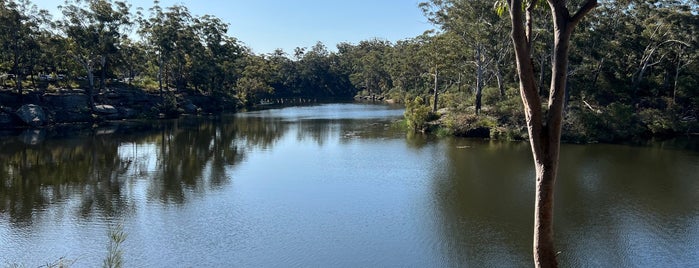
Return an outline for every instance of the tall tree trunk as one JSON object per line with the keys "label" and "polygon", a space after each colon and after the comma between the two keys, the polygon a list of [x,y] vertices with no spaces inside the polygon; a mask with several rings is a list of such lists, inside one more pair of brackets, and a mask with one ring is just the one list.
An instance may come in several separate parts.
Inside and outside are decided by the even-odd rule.
{"label": "tall tree trunk", "polygon": [[105,88],[106,84],[106,67],[107,59],[106,55],[102,55],[100,58],[100,85],[99,89],[101,93]]}
{"label": "tall tree trunk", "polygon": [[432,110],[433,113],[437,111],[438,105],[438,94],[439,96],[438,89],[438,71],[436,67],[435,66],[434,84],[434,88],[433,101],[434,99]]}
{"label": "tall tree trunk", "polygon": [[17,48],[15,48],[14,54],[13,65],[12,69],[14,70],[15,76],[15,84],[17,92],[20,96],[21,98],[22,94],[22,80],[19,61],[20,61],[19,56],[19,52]]}
{"label": "tall tree trunk", "polygon": [[478,43],[476,50],[476,92],[475,109],[477,116],[481,111],[482,102],[483,78],[484,66],[482,54],[482,45]]}
{"label": "tall tree trunk", "polygon": [[496,63],[495,66],[495,72],[497,83],[497,84],[500,94],[501,97],[505,97],[506,93],[504,84],[504,80],[502,72],[500,65],[500,63]]}
{"label": "tall tree trunk", "polygon": [[512,29],[511,36],[515,50],[518,74],[520,79],[520,93],[523,103],[536,174],[535,212],[533,250],[533,256],[536,267],[557,267],[553,233],[553,223],[554,191],[558,168],[562,118],[567,72],[569,41],[575,25],[590,11],[597,5],[596,0],[587,0],[577,13],[571,17],[564,0],[548,0],[554,22],[554,47],[552,65],[551,81],[547,112],[542,111],[540,98],[535,80],[534,66],[530,55],[531,51],[531,28],[532,23],[531,6],[526,9],[527,13],[525,21],[522,11],[522,0],[508,0],[509,10],[512,23]]}
{"label": "tall tree trunk", "polygon": [[672,105],[676,104],[676,96],[678,85],[679,80],[679,76],[681,69],[681,54],[683,53],[683,49],[681,49],[677,57],[677,62],[676,69],[674,77],[674,81],[672,91]]}
{"label": "tall tree trunk", "polygon": [[598,64],[598,65],[595,72],[594,73],[590,88],[594,90],[595,88],[596,90],[596,85],[598,81],[600,73],[601,73],[602,67],[604,63],[604,58],[602,58]]}
{"label": "tall tree trunk", "polygon": [[158,56],[158,63],[159,61],[158,68],[158,74],[159,92],[160,96],[162,97],[163,93],[163,61],[161,53],[159,53]]}
{"label": "tall tree trunk", "polygon": [[95,106],[94,95],[94,79],[93,68],[90,66],[85,66],[86,70],[87,70],[88,88],[87,92],[88,100],[88,105],[91,111],[94,111]]}

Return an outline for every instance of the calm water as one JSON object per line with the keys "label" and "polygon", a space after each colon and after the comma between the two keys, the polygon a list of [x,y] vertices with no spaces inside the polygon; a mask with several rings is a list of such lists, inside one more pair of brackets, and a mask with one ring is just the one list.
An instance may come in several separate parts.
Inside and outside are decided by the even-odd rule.
{"label": "calm water", "polygon": [[[528,144],[460,139],[437,139],[407,134],[391,126],[403,111],[385,106],[353,104],[333,104],[253,112],[219,118],[186,118],[175,121],[133,122],[90,131],[76,130],[62,136],[36,130],[0,138],[0,267],[18,264],[33,268],[64,257],[75,261],[74,267],[99,267],[106,255],[108,227],[121,224],[128,236],[123,245],[126,267],[531,267],[530,251],[533,208],[533,171]],[[556,231],[560,262],[565,267],[683,267],[699,265],[699,152],[691,141],[675,141],[640,147],[613,145],[563,145],[556,209]]]}

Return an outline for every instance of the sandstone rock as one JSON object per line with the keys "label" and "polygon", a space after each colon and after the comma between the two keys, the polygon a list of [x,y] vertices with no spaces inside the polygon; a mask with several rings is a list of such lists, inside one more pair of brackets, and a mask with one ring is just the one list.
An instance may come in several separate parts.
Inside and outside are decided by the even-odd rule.
{"label": "sandstone rock", "polygon": [[120,112],[114,107],[115,106],[102,104],[103,105],[96,105],[94,110],[95,110],[96,113],[108,115],[118,114]]}
{"label": "sandstone rock", "polygon": [[34,104],[25,104],[19,108],[16,112],[17,116],[26,124],[33,127],[37,127],[45,125],[47,121],[47,117],[42,107]]}

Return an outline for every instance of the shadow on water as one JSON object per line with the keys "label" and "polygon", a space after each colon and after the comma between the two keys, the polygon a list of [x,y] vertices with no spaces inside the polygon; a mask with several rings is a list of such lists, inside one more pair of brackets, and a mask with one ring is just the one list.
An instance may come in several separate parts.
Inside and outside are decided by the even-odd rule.
{"label": "shadow on water", "polygon": [[[557,184],[555,222],[556,240],[561,265],[575,267],[583,266],[654,267],[668,265],[678,267],[696,264],[699,259],[697,244],[699,240],[699,187],[699,165],[696,161],[696,153],[684,150],[668,150],[668,143],[646,147],[635,147],[619,145],[566,145],[562,147],[559,177]],[[446,156],[444,167],[434,172],[433,187],[442,250],[447,257],[449,266],[508,267],[531,263],[531,242],[533,223],[534,174],[528,143],[506,143],[461,139],[449,139],[441,143]],[[409,143],[418,146],[429,143],[420,137]]]}
{"label": "shadow on water", "polygon": [[438,231],[442,237],[441,248],[448,258],[449,267],[501,267],[518,266],[530,262],[530,230],[532,223],[531,216],[534,210],[530,202],[533,192],[530,181],[532,175],[528,144],[523,143],[494,142],[463,139],[449,139],[443,143],[446,159],[442,172],[435,172],[432,189],[436,204]]}

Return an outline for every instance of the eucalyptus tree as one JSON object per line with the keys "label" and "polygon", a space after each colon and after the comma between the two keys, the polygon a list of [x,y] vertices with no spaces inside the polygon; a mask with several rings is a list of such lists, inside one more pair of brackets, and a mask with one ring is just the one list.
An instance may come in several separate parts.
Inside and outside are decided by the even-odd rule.
{"label": "eucalyptus tree", "polygon": [[[532,0],[507,0],[507,7],[512,23],[511,37],[513,42],[516,58],[517,70],[520,80],[520,94],[523,102],[527,126],[536,172],[535,211],[533,254],[535,265],[539,267],[557,267],[556,252],[554,248],[553,223],[554,188],[558,169],[562,121],[568,66],[568,56],[571,36],[576,26],[597,4],[597,0],[585,0],[577,5],[570,4],[565,0],[547,0],[552,16],[553,28],[548,30],[554,33],[554,42],[551,67],[551,80],[547,105],[542,107],[542,99],[538,93],[536,83],[534,65],[531,58],[533,32],[532,23],[536,18],[531,13],[540,1]],[[570,12],[570,6],[577,9],[572,15]],[[501,7],[506,7],[503,3],[499,2]]]}
{"label": "eucalyptus tree", "polygon": [[238,78],[235,85],[236,97],[245,105],[252,105],[256,103],[261,99],[275,92],[274,91],[270,84],[272,77],[270,62],[265,59],[254,54],[248,51],[245,56],[244,56],[239,59],[240,63],[244,67],[239,79]]}
{"label": "eucalyptus tree", "polygon": [[432,104],[432,112],[438,111],[440,88],[444,86],[440,84],[440,78],[442,81],[457,80],[461,77],[461,71],[458,67],[465,53],[459,49],[464,47],[463,42],[451,32],[439,33],[433,35],[422,35],[426,42],[418,54],[420,59],[427,65],[427,73],[423,74],[433,79],[432,88],[433,101]]}
{"label": "eucalyptus tree", "polygon": [[298,80],[300,79],[296,70],[297,68],[297,62],[290,59],[288,54],[281,49],[277,49],[266,57],[270,62],[270,66],[272,73],[270,84],[275,90],[275,97],[287,97],[292,96],[297,88]]}
{"label": "eucalyptus tree", "polygon": [[120,52],[117,59],[117,71],[121,73],[121,78],[125,79],[129,85],[132,85],[133,80],[138,76],[144,72],[147,66],[145,63],[147,62],[147,52],[145,44],[142,42],[136,42],[126,37],[122,42]]}
{"label": "eucalyptus tree", "polygon": [[[428,70],[423,61],[416,58],[423,49],[424,44],[419,37],[399,41],[394,45],[391,51],[388,63],[388,70],[389,74],[392,78],[395,90],[402,93],[401,95],[406,95],[413,94],[426,87],[422,74],[428,73]],[[403,96],[395,101],[404,101]],[[390,96],[395,98],[396,96]]]}
{"label": "eucalyptus tree", "polygon": [[469,49],[470,64],[474,67],[475,81],[474,89],[476,97],[475,101],[476,113],[480,113],[482,92],[485,85],[487,72],[493,72],[498,79],[500,92],[504,93],[504,85],[502,79],[502,69],[500,65],[507,54],[503,44],[507,37],[503,34],[505,27],[504,22],[492,9],[492,4],[484,1],[472,0],[431,0],[427,2],[423,2],[418,5],[430,21],[444,31],[460,37],[464,46]]}
{"label": "eucalyptus tree", "polygon": [[362,41],[359,44],[341,53],[348,55],[351,60],[351,67],[350,81],[355,88],[364,90],[369,96],[375,97],[384,93],[392,87],[392,80],[386,69],[386,65],[388,52],[391,47],[391,43],[385,40],[374,39],[370,40]]}
{"label": "eucalyptus tree", "polygon": [[159,1],[154,1],[154,6],[149,9],[151,17],[139,19],[141,25],[139,32],[144,38],[148,45],[152,47],[153,53],[158,66],[158,75],[159,89],[161,93],[170,86],[171,81],[174,82],[176,89],[181,90],[186,86],[186,75],[187,61],[189,57],[189,53],[198,48],[199,41],[193,25],[194,18],[186,6],[176,5],[164,9],[159,5]]}
{"label": "eucalyptus tree", "polygon": [[9,72],[14,75],[15,88],[18,94],[22,95],[22,82],[25,76],[33,73],[34,66],[40,52],[40,37],[43,32],[41,26],[48,23],[50,16],[46,10],[40,9],[28,0],[2,0],[0,3],[0,39],[2,50],[2,62],[10,61]]}
{"label": "eucalyptus tree", "polygon": [[94,73],[97,66],[101,67],[100,87],[104,89],[108,62],[109,58],[118,52],[120,42],[126,26],[130,23],[129,6],[126,2],[106,0],[66,0],[65,5],[59,6],[64,18],[56,23],[58,27],[68,39],[68,52],[85,70],[88,80],[89,107],[94,107]]}
{"label": "eucalyptus tree", "polygon": [[[140,34],[146,44],[146,48],[150,57],[156,59],[150,59],[156,63],[158,69],[156,76],[157,77],[159,93],[162,95],[164,91],[164,87],[163,87],[166,65],[166,57],[165,53],[169,52],[170,46],[165,34],[164,17],[164,12],[158,0],[154,0],[154,5],[148,9],[150,16],[147,18],[143,17],[143,14],[139,12],[138,21],[140,26],[137,32]],[[165,81],[165,86],[167,86],[167,81]]]}
{"label": "eucalyptus tree", "polygon": [[243,57],[243,49],[236,39],[227,35],[228,25],[218,18],[210,15],[205,15],[194,19],[194,24],[195,32],[202,46],[196,46],[201,49],[196,52],[199,52],[191,57],[194,62],[192,63],[193,73],[191,80],[195,87],[198,85],[203,85],[209,94],[230,93],[227,91],[232,89],[239,72],[238,68],[235,64],[238,58]]}

